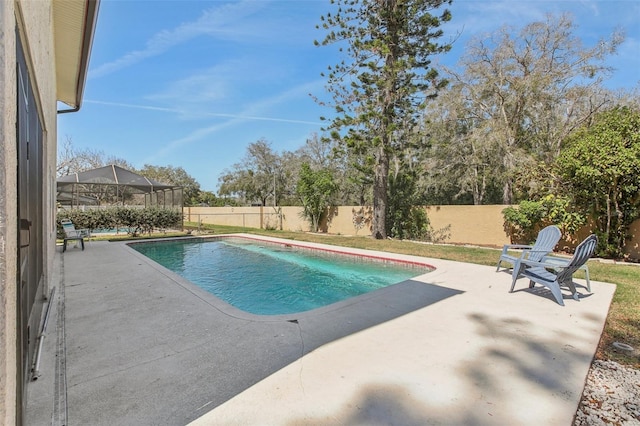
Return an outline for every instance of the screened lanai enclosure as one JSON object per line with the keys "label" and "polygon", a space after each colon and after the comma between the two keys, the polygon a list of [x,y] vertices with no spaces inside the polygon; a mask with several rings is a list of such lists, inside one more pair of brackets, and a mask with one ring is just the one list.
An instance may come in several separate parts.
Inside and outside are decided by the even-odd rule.
{"label": "screened lanai enclosure", "polygon": [[175,209],[183,209],[183,187],[162,183],[145,177],[115,165],[110,165],[86,171],[71,174],[57,178],[57,201],[59,205],[68,208],[83,208],[95,206],[124,206],[157,207]]}

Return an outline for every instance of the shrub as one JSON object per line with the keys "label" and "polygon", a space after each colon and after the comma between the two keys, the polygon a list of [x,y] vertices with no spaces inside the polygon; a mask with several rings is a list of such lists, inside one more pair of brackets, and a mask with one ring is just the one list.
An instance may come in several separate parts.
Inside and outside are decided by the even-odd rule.
{"label": "shrub", "polygon": [[338,188],[334,178],[330,170],[326,169],[312,170],[308,163],[303,163],[300,170],[300,176],[297,184],[296,191],[301,201],[303,207],[302,216],[308,220],[313,232],[318,232],[320,221],[322,216],[332,204],[331,201]]}
{"label": "shrub", "polygon": [[63,219],[68,219],[72,221],[77,229],[87,228],[91,230],[100,229],[108,229],[124,227],[128,228],[128,233],[134,236],[144,232],[150,233],[155,229],[159,229],[163,230],[177,226],[181,223],[183,217],[182,212],[177,210],[152,207],[141,209],[121,207],[101,209],[83,211],[79,210],[65,210],[58,213],[57,221],[59,235],[62,231],[60,221]]}
{"label": "shrub", "polygon": [[556,168],[564,180],[566,190],[574,194],[577,204],[594,219],[599,237],[599,255],[618,258],[624,256],[624,247],[631,223],[640,216],[640,111],[622,107],[607,111],[597,116],[594,124],[582,128],[573,133],[565,142],[565,147],[556,161]]}
{"label": "shrub", "polygon": [[505,230],[513,242],[530,244],[534,242],[540,229],[550,225],[555,225],[559,227],[565,240],[571,240],[576,231],[586,223],[586,216],[580,212],[574,211],[571,201],[567,198],[554,195],[548,195],[537,201],[522,201],[518,206],[504,208],[503,212]]}

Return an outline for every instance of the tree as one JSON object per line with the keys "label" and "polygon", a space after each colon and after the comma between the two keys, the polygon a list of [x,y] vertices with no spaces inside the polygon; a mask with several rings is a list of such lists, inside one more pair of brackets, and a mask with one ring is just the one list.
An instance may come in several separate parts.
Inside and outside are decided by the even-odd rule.
{"label": "tree", "polygon": [[[77,173],[102,167],[113,164],[135,172],[135,168],[126,160],[111,155],[107,157],[104,152],[87,148],[81,149],[75,148],[71,137],[68,136],[58,150],[57,167],[56,173],[58,177],[65,176],[73,173]],[[98,204],[116,204],[127,199],[127,202],[136,202],[135,198],[131,190],[126,188],[120,189],[114,186],[86,184],[80,186],[82,195],[95,199]]]}
{"label": "tree", "polygon": [[[479,181],[472,175],[482,171],[479,165],[502,182],[502,203],[509,204],[515,202],[514,181],[516,172],[539,161],[550,164],[559,155],[562,141],[575,129],[590,122],[595,113],[610,105],[614,96],[601,88],[601,83],[609,70],[604,63],[609,54],[613,54],[623,39],[622,34],[614,33],[611,38],[601,40],[592,47],[584,47],[580,39],[573,35],[574,25],[568,15],[555,16],[549,15],[545,21],[528,24],[519,30],[506,26],[493,34],[476,38],[469,45],[459,65],[462,71],[449,70],[458,116],[454,129],[463,131],[452,135],[448,142],[467,146],[467,154],[459,159],[464,168],[470,161],[474,166],[465,177],[466,182],[476,182],[468,188],[474,191],[475,202],[482,200],[481,189],[472,186],[484,183],[480,172]],[[437,115],[440,111],[431,111]]]}
{"label": "tree", "polygon": [[357,154],[344,148],[339,142],[329,137],[320,137],[314,133],[306,141],[305,145],[292,154],[296,157],[285,162],[287,167],[296,166],[293,182],[297,182],[297,176],[303,163],[307,161],[312,169],[326,169],[330,171],[337,186],[341,189],[335,195],[335,202],[340,205],[360,205],[371,204],[370,188],[373,181],[372,177],[373,169],[371,162],[365,155]]}
{"label": "tree", "polygon": [[214,193],[210,191],[203,191],[201,190],[198,195],[197,205],[204,205],[210,207],[222,207],[230,201],[220,198],[216,197]]}
{"label": "tree", "polygon": [[390,188],[389,207],[387,219],[387,226],[390,232],[390,236],[401,239],[407,239],[420,240],[425,239],[429,232],[429,222],[425,209],[417,204],[416,193],[416,174],[414,170],[405,169],[403,170],[398,170],[390,176]]}
{"label": "tree", "polygon": [[108,156],[102,151],[93,150],[88,148],[84,149],[75,148],[71,137],[67,136],[65,140],[58,150],[57,163],[57,175],[58,177],[102,167],[108,165],[116,165],[131,171],[136,171],[133,165],[126,160],[112,155]]}
{"label": "tree", "polygon": [[338,188],[330,171],[326,169],[312,170],[308,163],[303,163],[299,175],[299,179],[297,183],[297,194],[299,195],[303,208],[303,215],[308,218],[312,226],[314,232],[318,231],[320,219],[322,215],[331,205],[331,201],[334,194]]}
{"label": "tree", "polygon": [[80,150],[74,147],[73,142],[71,137],[67,136],[64,142],[58,147],[57,164],[57,168],[56,172],[58,177],[65,176],[71,174],[104,166],[101,153],[89,150]]}
{"label": "tree", "polygon": [[378,238],[387,238],[386,221],[388,205],[388,186],[390,158],[394,153],[402,149],[408,133],[414,130],[418,121],[419,113],[427,100],[432,98],[446,83],[431,66],[431,55],[450,50],[450,44],[438,44],[443,32],[438,27],[452,18],[449,10],[443,10],[438,16],[430,14],[444,5],[450,4],[452,0],[331,0],[337,7],[337,12],[323,15],[321,27],[329,32],[320,44],[347,43],[346,52],[350,59],[328,68],[327,89],[332,96],[336,115],[329,127],[332,138],[344,141],[350,150],[359,153],[372,151],[374,160],[373,199],[373,237]]}
{"label": "tree", "polygon": [[503,199],[496,196],[496,186],[501,185],[496,171],[500,169],[501,157],[496,139],[499,135],[491,131],[486,124],[481,122],[464,101],[461,85],[454,85],[439,95],[426,115],[425,120],[429,122],[431,147],[423,151],[421,159],[425,173],[421,180],[422,192],[426,195],[427,203],[440,204],[450,204],[455,203],[472,204],[498,203]]}
{"label": "tree", "polygon": [[139,173],[148,178],[167,184],[181,186],[183,189],[184,204],[188,206],[199,204],[200,184],[181,167],[167,166],[157,166],[145,164]]}
{"label": "tree", "polygon": [[374,157],[370,154],[347,149],[342,149],[336,148],[335,159],[334,164],[336,168],[335,173],[342,189],[339,195],[340,202],[344,205],[356,205],[360,206],[371,205],[373,201],[373,193],[372,188],[374,180]]}
{"label": "tree", "polygon": [[279,198],[282,197],[282,189],[286,180],[283,171],[282,160],[280,156],[272,150],[270,143],[263,138],[247,146],[246,154],[242,162],[235,164],[232,171],[227,170],[219,178],[220,183],[219,194],[224,195],[238,194],[250,203],[257,201],[266,207],[268,198],[272,197],[274,205],[278,205]]}
{"label": "tree", "polygon": [[331,141],[326,138],[319,137],[317,133],[312,133],[309,138],[307,138],[304,146],[295,151],[295,155],[300,158],[303,162],[307,162],[312,167],[323,168],[327,168],[331,167],[332,148]]}
{"label": "tree", "polygon": [[599,114],[592,126],[584,126],[569,137],[563,150],[557,161],[558,171],[565,181],[565,190],[574,195],[576,204],[593,216],[600,232],[600,249],[603,254],[616,257],[622,256],[629,225],[640,216],[640,110],[633,110],[627,107],[621,107]]}

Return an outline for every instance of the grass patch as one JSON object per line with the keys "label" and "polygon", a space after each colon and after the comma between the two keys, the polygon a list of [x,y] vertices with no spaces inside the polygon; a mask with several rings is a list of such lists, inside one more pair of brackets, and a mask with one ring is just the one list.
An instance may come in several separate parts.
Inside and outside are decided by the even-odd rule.
{"label": "grass patch", "polygon": [[[616,288],[596,355],[598,359],[611,360],[640,369],[640,356],[617,350],[611,344],[617,341],[627,344],[635,348],[635,354],[640,353],[640,267],[631,265],[620,265],[589,261],[590,280],[616,284]],[[500,251],[493,249],[473,247],[426,244],[394,240],[376,240],[369,237],[359,236],[350,237],[334,235],[294,232],[202,224],[199,228],[197,223],[186,223],[185,228],[198,229],[206,233],[221,234],[242,232],[308,242],[324,243],[353,248],[358,248],[436,258],[483,265],[496,266]],[[576,278],[584,278],[584,274],[580,271],[576,274]]]}
{"label": "grass patch", "polygon": [[613,283],[617,285],[608,315],[598,350],[597,359],[608,359],[640,368],[640,355],[633,356],[623,351],[616,351],[611,344],[616,341],[628,344],[636,349],[636,353],[640,352],[640,267],[629,265],[615,265],[589,261],[589,269],[591,278],[598,281]]}

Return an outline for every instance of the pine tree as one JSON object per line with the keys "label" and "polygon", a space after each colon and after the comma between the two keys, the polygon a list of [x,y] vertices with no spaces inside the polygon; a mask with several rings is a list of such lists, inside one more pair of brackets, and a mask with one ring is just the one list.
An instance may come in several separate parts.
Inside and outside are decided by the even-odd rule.
{"label": "pine tree", "polygon": [[317,27],[329,31],[323,41],[315,44],[346,46],[347,59],[327,69],[327,89],[332,97],[336,115],[328,127],[332,138],[341,139],[354,153],[372,155],[374,174],[373,236],[380,239],[388,237],[385,222],[388,206],[388,184],[390,161],[393,155],[400,152],[419,121],[420,114],[426,102],[436,96],[437,91],[446,85],[431,64],[431,56],[451,50],[448,43],[438,43],[444,32],[438,27],[452,18],[449,9],[438,10],[443,6],[451,4],[451,0],[331,0],[337,11],[321,17],[322,24]]}

